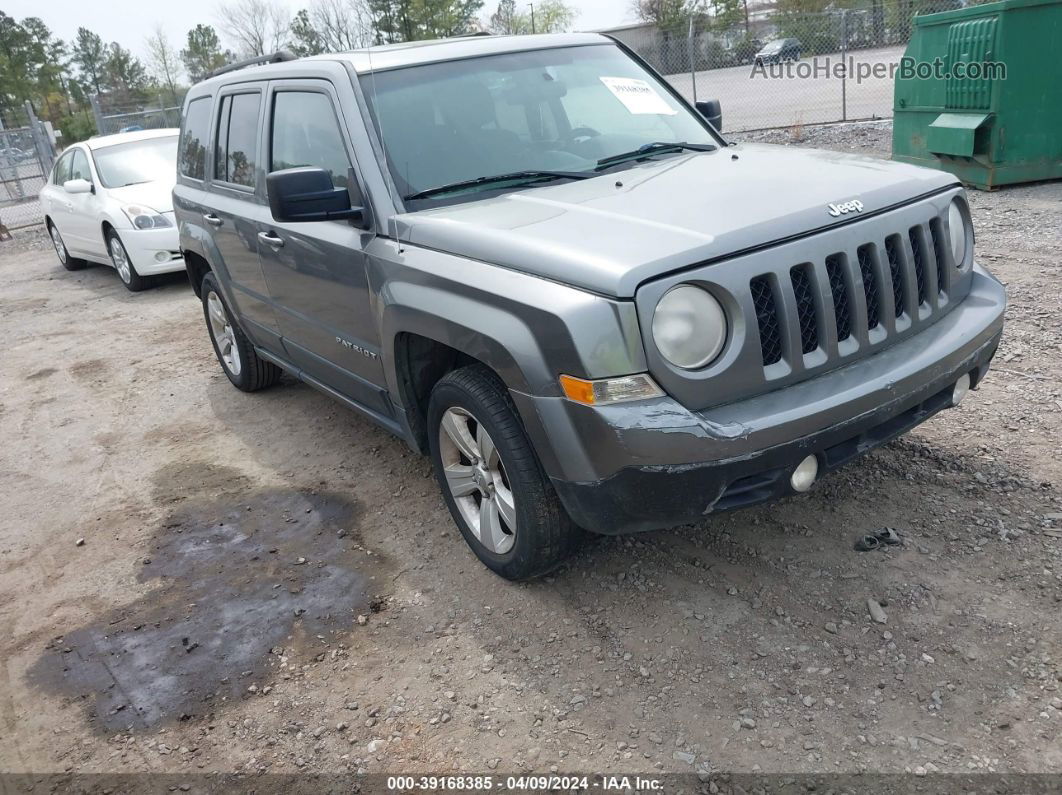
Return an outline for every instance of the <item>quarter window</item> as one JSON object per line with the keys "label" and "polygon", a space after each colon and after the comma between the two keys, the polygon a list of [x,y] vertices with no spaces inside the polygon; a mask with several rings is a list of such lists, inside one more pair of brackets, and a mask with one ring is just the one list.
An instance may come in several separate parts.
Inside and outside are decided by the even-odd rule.
{"label": "quarter window", "polygon": [[256,152],[260,93],[226,95],[222,100],[215,151],[215,179],[237,185],[253,187],[255,182]]}
{"label": "quarter window", "polygon": [[328,96],[324,93],[297,91],[280,91],[275,94],[272,117],[271,171],[303,166],[317,167],[328,171],[335,187],[347,187],[350,162],[335,112]]}
{"label": "quarter window", "polygon": [[203,97],[191,101],[187,108],[183,122],[179,152],[179,173],[199,181],[205,178],[206,162],[206,149],[209,130],[209,119],[211,107],[211,97]]}

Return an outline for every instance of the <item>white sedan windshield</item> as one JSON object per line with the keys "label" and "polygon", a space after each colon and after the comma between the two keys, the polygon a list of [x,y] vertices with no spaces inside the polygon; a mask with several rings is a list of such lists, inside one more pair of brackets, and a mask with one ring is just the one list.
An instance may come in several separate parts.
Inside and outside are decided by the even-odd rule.
{"label": "white sedan windshield", "polygon": [[175,179],[178,136],[167,136],[93,149],[93,156],[100,179],[104,187],[115,188],[133,184]]}
{"label": "white sedan windshield", "polygon": [[393,177],[403,195],[487,176],[541,170],[592,173],[599,161],[649,145],[680,142],[703,146],[718,144],[704,124],[657,79],[616,46],[608,44],[534,50],[407,67],[364,75],[360,80],[382,138]]}

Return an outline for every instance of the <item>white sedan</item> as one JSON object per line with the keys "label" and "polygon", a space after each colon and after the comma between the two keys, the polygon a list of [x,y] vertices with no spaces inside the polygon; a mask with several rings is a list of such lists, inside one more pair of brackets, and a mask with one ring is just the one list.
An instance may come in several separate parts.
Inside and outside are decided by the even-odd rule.
{"label": "white sedan", "polygon": [[172,190],[175,183],[178,129],[163,129],[102,136],[69,146],[57,161],[40,195],[46,227],[62,265],[68,270],[79,270],[89,261],[112,265],[129,291],[139,291],[150,285],[150,276],[182,270],[186,267],[180,251],[172,204]]}

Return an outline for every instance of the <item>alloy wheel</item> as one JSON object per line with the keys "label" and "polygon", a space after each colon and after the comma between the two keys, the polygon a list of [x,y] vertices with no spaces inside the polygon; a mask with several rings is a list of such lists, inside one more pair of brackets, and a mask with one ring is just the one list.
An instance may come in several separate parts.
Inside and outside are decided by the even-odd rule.
{"label": "alloy wheel", "polygon": [[109,250],[112,261],[120,277],[124,283],[129,284],[132,277],[130,263],[126,252],[121,242],[117,237],[112,235],[109,242]]}
{"label": "alloy wheel", "polygon": [[517,523],[514,496],[498,450],[482,423],[478,422],[472,414],[463,408],[451,407],[443,414],[439,429],[439,451],[447,485],[462,517],[478,541],[490,552],[501,555],[511,551],[516,539]]}
{"label": "alloy wheel", "polygon": [[68,253],[58,230],[54,225],[49,225],[49,233],[54,247],[61,264],[66,264],[68,261]]}
{"label": "alloy wheel", "polygon": [[238,377],[242,369],[242,364],[239,349],[236,343],[235,333],[219,295],[211,290],[207,298],[208,315],[210,332],[224,366],[234,377]]}

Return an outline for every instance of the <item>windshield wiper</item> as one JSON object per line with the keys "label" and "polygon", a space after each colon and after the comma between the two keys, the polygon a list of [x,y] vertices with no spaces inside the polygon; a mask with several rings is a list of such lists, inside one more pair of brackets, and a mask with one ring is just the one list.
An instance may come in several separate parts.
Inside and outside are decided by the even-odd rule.
{"label": "windshield wiper", "polygon": [[595,171],[627,160],[644,158],[651,155],[671,151],[691,150],[701,152],[712,151],[718,148],[713,144],[697,144],[686,142],[660,142],[648,143],[628,152],[617,154],[598,160]]}
{"label": "windshield wiper", "polygon": [[404,201],[417,200],[465,189],[506,182],[524,183],[528,184],[559,179],[571,179],[575,180],[586,179],[597,175],[592,172],[567,171],[549,170],[528,170],[490,176],[484,176],[452,183],[419,191],[402,197]]}

